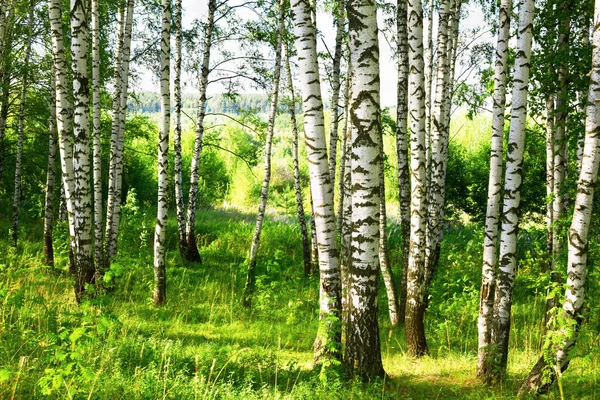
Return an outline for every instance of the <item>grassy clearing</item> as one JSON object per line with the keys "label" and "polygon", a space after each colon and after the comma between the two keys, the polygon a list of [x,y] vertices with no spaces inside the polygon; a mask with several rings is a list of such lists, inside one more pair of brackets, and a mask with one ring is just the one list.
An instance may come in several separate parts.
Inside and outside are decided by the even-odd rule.
{"label": "grassy clearing", "polygon": [[[59,224],[56,235],[57,269],[42,267],[41,224],[28,222],[19,249],[9,248],[6,237],[0,241],[0,398],[154,399],[275,398],[369,399],[373,398],[428,399],[510,399],[539,354],[541,314],[545,295],[540,290],[540,233],[534,229],[522,231],[521,239],[525,248],[517,281],[508,379],[502,385],[488,389],[474,378],[476,355],[476,318],[480,274],[481,230],[476,226],[451,224],[446,233],[440,269],[433,284],[426,323],[431,356],[416,360],[405,356],[403,329],[390,330],[383,293],[380,302],[380,322],[384,365],[389,376],[385,381],[364,383],[324,375],[311,367],[313,339],[317,329],[318,279],[302,277],[302,258],[299,233],[293,221],[267,218],[262,236],[256,293],[251,313],[240,306],[245,273],[244,261],[254,224],[254,216],[232,211],[204,211],[197,216],[203,265],[182,265],[177,250],[175,221],[170,221],[168,247],[168,302],[158,309],[151,304],[152,272],[152,219],[139,210],[124,219],[119,256],[108,275],[116,290],[101,294],[79,307],[74,304],[71,284],[66,268],[66,226]],[[576,357],[561,380],[566,399],[599,398],[597,380],[600,340],[594,318],[585,327]],[[399,230],[393,223],[390,227],[390,256],[394,267],[400,262]],[[548,398],[560,398],[556,387]]]}

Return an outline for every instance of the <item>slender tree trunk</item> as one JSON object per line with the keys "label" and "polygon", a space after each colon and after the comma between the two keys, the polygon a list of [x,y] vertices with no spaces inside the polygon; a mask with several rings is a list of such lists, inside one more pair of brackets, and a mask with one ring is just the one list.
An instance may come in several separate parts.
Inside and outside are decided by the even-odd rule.
{"label": "slender tree trunk", "polygon": [[99,0],[91,0],[92,10],[91,14],[92,26],[92,81],[93,89],[92,98],[93,118],[92,123],[93,133],[93,176],[94,198],[94,242],[95,262],[96,270],[101,269],[104,264],[103,255],[103,245],[102,228],[103,202],[102,193],[101,154],[100,89],[100,39],[99,16]]}
{"label": "slender tree trunk", "polygon": [[341,327],[339,322],[341,302],[341,290],[339,260],[333,204],[333,188],[330,178],[324,125],[323,106],[321,96],[319,71],[316,48],[316,30],[311,17],[311,6],[309,0],[293,0],[291,4],[300,71],[300,84],[303,100],[304,126],[309,165],[311,190],[318,247],[320,278],[320,322],[315,345],[315,363],[325,358],[341,359]]}
{"label": "slender tree trunk", "polygon": [[254,290],[255,278],[255,271],[257,263],[257,254],[260,241],[260,237],[265,216],[271,173],[271,154],[275,125],[275,121],[277,113],[279,86],[281,66],[281,56],[284,22],[284,7],[282,2],[279,3],[279,10],[277,40],[275,47],[275,62],[273,78],[273,85],[270,97],[270,104],[264,158],[264,175],[256,223],[251,246],[248,262],[248,269],[243,302],[244,307],[250,307],[252,294]]}
{"label": "slender tree trunk", "polygon": [[109,178],[105,242],[105,269],[109,264],[112,258],[116,255],[117,249],[120,220],[124,141],[124,131],[127,108],[130,51],[131,47],[132,26],[134,5],[134,0],[127,0],[126,8],[121,8],[119,15],[119,34],[115,58],[116,62],[115,69],[115,91],[113,99],[113,120],[111,138],[111,146],[109,172]]}
{"label": "slender tree trunk", "polygon": [[29,62],[31,55],[31,51],[33,35],[34,9],[33,4],[30,4],[27,36],[27,46],[25,51],[24,66],[22,81],[18,125],[18,133],[16,159],[14,186],[12,232],[13,246],[17,248],[19,225],[19,206],[21,198],[21,170],[24,135],[25,106],[28,82],[28,76]]}
{"label": "slender tree trunk", "polygon": [[337,154],[339,115],[339,99],[341,82],[340,75],[342,52],[342,47],[345,19],[345,0],[337,0],[337,14],[335,17],[337,29],[336,27],[335,51],[333,60],[332,77],[332,93],[330,109],[331,111],[330,136],[330,149],[329,160],[330,178],[332,186],[335,187],[336,162]]}
{"label": "slender tree trunk", "polygon": [[[62,174],[59,180],[61,184],[60,183],[59,212],[59,220],[62,221],[66,221],[68,217],[67,206],[66,197],[65,193],[64,186],[62,183]],[[55,114],[56,116],[56,111]]]}
{"label": "slender tree trunk", "polygon": [[311,199],[310,198],[311,210],[311,270],[310,274],[314,274],[319,268],[319,252],[318,247],[316,222],[315,215],[314,204],[312,194],[312,189],[310,189]]}
{"label": "slender tree trunk", "polygon": [[504,128],[504,119],[506,104],[506,85],[507,73],[508,45],[510,30],[510,17],[512,9],[512,0],[501,0],[498,19],[499,23],[497,38],[496,57],[494,68],[494,81],[492,135],[490,157],[490,168],[484,238],[482,277],[478,323],[478,351],[477,376],[484,381],[488,381],[493,373],[492,364],[490,358],[490,338],[493,321],[493,307],[495,295],[497,260],[497,251],[500,199],[501,201]]}
{"label": "slender tree trunk", "polygon": [[349,38],[350,56],[354,67],[350,105],[350,117],[352,129],[351,143],[352,219],[351,240],[352,262],[349,266],[350,298],[346,342],[345,362],[356,375],[370,379],[384,376],[380,348],[377,297],[379,279],[380,241],[380,206],[385,199],[380,198],[383,154],[380,106],[379,50],[376,4],[371,0],[350,0],[347,7],[349,19]]}
{"label": "slender tree trunk", "polygon": [[175,63],[174,70],[175,74],[174,83],[174,96],[175,104],[174,109],[175,115],[174,138],[174,165],[175,197],[178,233],[178,240],[180,253],[182,256],[186,254],[187,250],[185,231],[186,231],[185,208],[183,195],[182,156],[181,136],[182,132],[181,121],[181,109],[182,105],[181,94],[181,85],[182,51],[181,47],[182,35],[182,0],[175,0],[175,14],[174,18],[175,30]]}
{"label": "slender tree trunk", "polygon": [[494,348],[493,362],[495,375],[499,378],[505,374],[508,356],[508,348],[510,329],[510,320],[516,263],[517,239],[517,234],[519,226],[519,209],[520,203],[525,132],[531,48],[533,28],[532,23],[534,7],[533,0],[521,0],[519,10],[519,23],[515,65],[514,85],[512,96],[512,109],[509,135],[507,145],[507,157],[504,189],[503,214],[500,242],[499,263],[494,305],[494,315],[495,323],[492,328],[491,337],[491,344]]}
{"label": "slender tree trunk", "polygon": [[154,279],[155,283],[153,297],[154,305],[162,305],[166,300],[166,276],[165,247],[168,213],[168,162],[170,123],[170,60],[171,10],[171,0],[162,0],[161,60],[160,88],[161,100],[161,122],[158,146],[158,201],[157,220],[155,228],[154,247]]}
{"label": "slender tree trunk", "polygon": [[76,263],[73,269],[76,280],[75,292],[78,299],[86,292],[85,285],[93,283],[95,273],[92,242],[92,211],[91,174],[89,116],[89,85],[87,65],[89,33],[88,18],[88,3],[82,0],[71,0],[70,16],[71,24],[71,43],[74,113],[73,126],[74,140],[73,163],[74,189],[74,214],[75,242],[76,248],[75,257]]}
{"label": "slender tree trunk", "polygon": [[398,181],[400,205],[400,212],[402,239],[402,267],[399,302],[399,314],[398,323],[404,324],[406,312],[407,284],[407,276],[410,247],[411,217],[410,203],[411,199],[411,187],[409,167],[408,146],[409,139],[408,128],[408,78],[409,70],[407,24],[407,0],[398,0],[397,5],[398,69],[397,104],[397,124],[396,139],[398,166]]}
{"label": "slender tree trunk", "polygon": [[[533,368],[520,389],[520,395],[526,392],[538,394],[547,392],[554,381],[558,371],[564,372],[568,366],[571,351],[575,345],[581,321],[581,313],[584,303],[584,294],[588,260],[588,236],[593,206],[593,200],[600,162],[600,124],[597,97],[600,85],[600,0],[595,0],[592,67],[587,106],[585,143],[581,171],[578,182],[572,222],[568,234],[568,247],[567,278],[564,303],[562,309],[562,323],[554,328],[554,332],[546,336],[547,340],[552,340],[545,349],[546,354],[542,356]],[[547,362],[552,359],[552,366]]]}
{"label": "slender tree trunk", "polygon": [[547,253],[549,260],[549,269],[551,268],[553,251],[552,250],[554,232],[553,227],[553,201],[551,200],[554,192],[554,149],[555,107],[554,94],[550,94],[546,100],[546,195],[548,200],[546,208],[546,243]]}
{"label": "slender tree trunk", "polygon": [[[551,281],[560,283],[560,278],[557,274],[557,264],[562,248],[563,242],[560,225],[563,218],[566,203],[562,191],[567,171],[567,141],[566,132],[569,103],[568,98],[568,86],[569,34],[571,18],[570,11],[573,5],[567,1],[561,4],[563,19],[559,22],[558,52],[563,58],[558,70],[558,92],[556,98],[555,126],[553,143],[554,147],[554,158],[553,165],[554,169],[553,186],[553,208],[552,217],[553,233],[552,254],[550,266]],[[557,299],[554,295],[546,299],[546,314],[557,305]],[[547,314],[543,322],[547,322]]]}
{"label": "slender tree trunk", "polygon": [[385,182],[384,153],[383,140],[380,140],[379,150],[381,155],[381,159],[379,165],[379,169],[380,205],[379,210],[380,214],[379,219],[379,262],[384,283],[388,302],[388,308],[390,320],[390,325],[395,328],[398,324],[399,314],[399,307],[396,286],[393,272],[389,262],[387,243],[387,222]]}
{"label": "slender tree trunk", "polygon": [[407,353],[412,356],[421,356],[428,353],[423,321],[426,304],[424,283],[426,218],[426,166],[425,149],[426,143],[425,88],[423,50],[423,24],[421,0],[408,0],[408,27],[409,69],[408,92],[409,100],[408,107],[410,116],[411,146],[410,168],[411,174],[411,226],[409,259],[407,273],[406,334]]}
{"label": "slender tree trunk", "polygon": [[424,277],[426,291],[432,278],[439,254],[439,236],[443,226],[443,222],[440,218],[441,214],[440,210],[443,206],[444,202],[442,191],[445,184],[445,178],[443,169],[445,161],[444,156],[445,151],[444,144],[447,144],[445,125],[445,99],[449,83],[449,28],[454,0],[444,0],[440,5],[437,50],[438,48],[436,87],[433,109],[431,114],[430,151],[430,168],[428,172],[429,177],[427,189],[427,224],[426,247],[426,257]]}
{"label": "slender tree trunk", "polygon": [[348,72],[347,79],[349,82],[347,97],[346,127],[344,131],[344,169],[340,175],[340,185],[341,183],[340,193],[342,193],[343,203],[342,215],[340,219],[341,223],[341,251],[340,270],[342,286],[342,321],[344,326],[348,326],[348,312],[350,300],[349,283],[349,271],[352,260],[351,235],[352,227],[351,166],[351,149],[352,143],[351,138],[352,130],[352,126],[350,122],[350,107],[352,72],[352,67],[351,58],[348,56]]}
{"label": "slender tree trunk", "polygon": [[186,223],[186,253],[182,255],[185,260],[195,262],[201,262],[201,258],[197,248],[195,232],[195,222],[197,201],[200,159],[203,144],[204,124],[206,97],[206,91],[208,83],[210,56],[214,26],[214,19],[217,6],[217,0],[208,0],[208,13],[207,22],[205,26],[202,63],[199,92],[199,103],[196,121],[196,135],[191,166],[190,184],[187,208]]}
{"label": "slender tree trunk", "polygon": [[54,267],[53,237],[54,207],[56,171],[57,136],[56,117],[56,90],[54,64],[51,65],[50,87],[50,105],[49,103],[50,112],[48,125],[49,141],[48,160],[45,198],[44,221],[44,247],[45,265]]}
{"label": "slender tree trunk", "polygon": [[309,276],[312,272],[310,240],[308,234],[304,209],[300,176],[299,161],[299,144],[298,146],[299,135],[297,125],[295,108],[296,102],[292,75],[291,71],[289,49],[287,43],[283,40],[283,49],[285,56],[285,63],[288,85],[288,89],[290,93],[290,100],[289,111],[291,122],[293,137],[292,143],[293,161],[294,183],[297,208],[297,213],[302,241],[304,269],[304,275]]}

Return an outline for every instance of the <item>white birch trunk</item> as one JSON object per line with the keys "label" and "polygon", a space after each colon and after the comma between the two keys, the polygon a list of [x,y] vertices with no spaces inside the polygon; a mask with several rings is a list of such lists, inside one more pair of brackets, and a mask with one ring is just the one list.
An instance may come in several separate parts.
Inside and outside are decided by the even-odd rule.
{"label": "white birch trunk", "polygon": [[311,5],[309,0],[292,0],[291,7],[294,22],[295,40],[300,70],[300,85],[303,101],[305,138],[308,154],[311,191],[318,248],[320,279],[320,324],[315,343],[315,361],[319,361],[322,356],[340,358],[340,328],[339,319],[341,290],[339,260],[333,204],[333,187],[330,180],[324,124],[323,108],[316,48],[316,30],[311,17]]}
{"label": "white birch trunk", "polygon": [[73,156],[74,196],[74,221],[76,250],[75,255],[75,275],[76,283],[75,290],[78,301],[86,290],[85,285],[92,283],[95,275],[92,240],[92,207],[91,176],[89,106],[89,85],[87,65],[89,33],[88,18],[88,3],[82,0],[71,0],[70,16],[71,26],[71,46],[74,110],[73,126],[74,142]]}
{"label": "white birch trunk", "polygon": [[400,213],[402,237],[402,270],[399,301],[399,323],[403,324],[405,320],[407,291],[407,276],[410,247],[411,216],[410,212],[411,190],[408,150],[409,137],[408,128],[408,78],[409,70],[407,24],[407,0],[398,0],[397,3],[398,73],[397,100],[397,122],[396,141],[398,165],[398,182],[400,205]]}
{"label": "white birch trunk", "polygon": [[100,120],[101,116],[100,101],[100,42],[99,11],[99,0],[92,0],[91,3],[92,8],[91,12],[92,40],[92,83],[93,87],[92,98],[93,118],[92,122],[93,150],[93,176],[94,198],[94,247],[96,271],[99,272],[104,264],[103,255],[103,243],[102,230],[103,226],[102,222],[103,210],[101,161],[101,129]]}
{"label": "white birch trunk", "polygon": [[421,0],[408,0],[408,21],[409,75],[408,86],[410,125],[411,136],[410,141],[411,155],[410,159],[411,181],[411,220],[410,247],[407,274],[406,331],[406,341],[408,354],[412,356],[422,356],[428,352],[424,329],[423,320],[425,308],[425,294],[424,279],[426,235],[426,161],[425,154],[426,140],[425,89],[423,50],[423,12]]}
{"label": "white birch trunk", "polygon": [[291,122],[293,138],[292,148],[293,158],[293,168],[295,193],[297,208],[297,213],[302,240],[304,271],[304,275],[309,276],[312,272],[310,241],[307,228],[303,202],[302,189],[300,177],[299,160],[299,135],[297,125],[295,106],[296,105],[295,94],[290,62],[289,48],[285,40],[283,42],[283,51],[285,55],[285,64],[287,76],[288,88],[290,95],[290,100],[289,111]]}
{"label": "white birch trunk", "polygon": [[490,338],[493,321],[493,307],[495,295],[497,260],[497,248],[499,221],[499,213],[502,185],[503,144],[504,138],[504,119],[506,104],[506,85],[507,73],[508,45],[510,30],[510,17],[512,9],[512,0],[501,0],[498,20],[499,22],[494,70],[493,113],[490,158],[490,169],[488,187],[488,195],[484,233],[484,239],[482,277],[478,323],[478,351],[477,376],[486,382],[493,372],[489,357],[490,353]]}
{"label": "white birch trunk", "polygon": [[332,77],[332,94],[330,108],[331,112],[330,133],[330,149],[329,160],[330,178],[332,186],[335,187],[338,134],[339,116],[339,110],[340,80],[340,75],[342,52],[342,45],[345,21],[345,6],[346,2],[343,0],[337,0],[337,14],[335,18],[336,28],[335,51],[333,60]]}
{"label": "white birch trunk", "polygon": [[50,102],[49,106],[50,112],[48,123],[49,144],[47,173],[46,180],[45,206],[44,211],[44,249],[45,265],[54,267],[53,237],[53,233],[55,194],[56,168],[57,138],[56,115],[56,86],[55,81],[54,64],[51,65],[50,88]]}
{"label": "white birch trunk", "polygon": [[379,50],[376,3],[372,0],[349,0],[348,6],[350,58],[353,66],[353,74],[350,105],[351,137],[351,182],[352,220],[351,239],[352,261],[349,267],[349,303],[345,361],[349,367],[353,369],[353,374],[371,379],[378,376],[383,378],[384,372],[381,358],[378,319],[378,305],[377,296],[379,280],[380,227],[380,205],[385,199],[380,198],[383,156],[380,103]]}
{"label": "white birch trunk", "polygon": [[182,48],[181,49],[182,33],[182,0],[175,0],[175,13],[174,17],[175,31],[175,62],[174,71],[175,75],[174,80],[174,99],[175,103],[174,108],[175,115],[174,130],[174,178],[176,211],[178,232],[178,239],[180,254],[184,255],[186,251],[185,229],[185,207],[183,195],[182,157],[181,136],[182,131],[181,120],[181,109],[182,105],[181,92]]}
{"label": "white birch trunk", "polygon": [[199,91],[199,102],[196,120],[196,134],[192,161],[191,166],[190,184],[187,208],[186,221],[186,252],[183,258],[188,261],[197,262],[201,262],[201,258],[197,248],[195,233],[195,223],[197,200],[199,173],[200,158],[203,144],[204,124],[206,97],[206,91],[208,83],[210,57],[214,27],[214,21],[217,4],[216,0],[209,0],[207,21],[205,27],[203,49],[203,53]]}
{"label": "white birch trunk", "polygon": [[248,269],[243,301],[244,307],[250,307],[252,294],[254,289],[255,279],[255,271],[257,263],[257,256],[261,233],[265,215],[271,174],[271,153],[277,112],[281,63],[281,57],[284,23],[284,10],[283,3],[280,1],[276,44],[275,47],[275,61],[273,77],[273,85],[270,97],[270,105],[264,156],[264,174],[258,211],[255,228],[248,260]]}
{"label": "white birch trunk", "polygon": [[583,158],[578,183],[572,222],[568,234],[568,247],[567,278],[565,296],[562,311],[563,322],[556,329],[552,336],[558,335],[561,339],[558,345],[550,345],[547,354],[554,365],[548,365],[546,357],[542,356],[532,370],[520,389],[521,392],[540,393],[546,392],[555,379],[557,371],[565,372],[570,360],[570,353],[575,345],[581,321],[581,313],[584,302],[584,293],[588,259],[588,235],[592,213],[594,195],[600,162],[600,114],[598,98],[600,87],[600,0],[595,0],[593,43],[592,69],[586,109],[586,129]]}
{"label": "white birch trunk", "polygon": [[517,234],[519,226],[519,211],[522,181],[522,172],[526,122],[528,89],[531,49],[533,28],[532,24],[534,8],[533,0],[521,0],[519,8],[519,23],[515,65],[514,84],[512,95],[512,107],[509,134],[507,145],[507,158],[504,188],[503,215],[500,240],[499,261],[494,307],[494,315],[495,323],[492,328],[491,339],[491,345],[495,347],[493,357],[494,371],[496,376],[501,376],[505,374],[508,355],[508,345],[510,330],[510,320],[515,271],[516,270]]}
{"label": "white birch trunk", "polygon": [[158,202],[157,219],[155,227],[154,248],[154,285],[153,300],[155,305],[163,305],[166,299],[166,276],[165,247],[168,213],[168,162],[170,123],[170,44],[171,22],[171,0],[162,0],[161,6],[162,10],[161,55],[160,91],[161,97],[161,121],[158,145]]}

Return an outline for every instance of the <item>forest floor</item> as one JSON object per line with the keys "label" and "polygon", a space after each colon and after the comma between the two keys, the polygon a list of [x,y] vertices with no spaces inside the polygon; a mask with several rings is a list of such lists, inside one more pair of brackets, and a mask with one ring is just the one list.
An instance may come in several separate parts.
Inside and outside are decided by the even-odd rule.
{"label": "forest floor", "polygon": [[[125,207],[118,256],[105,278],[115,291],[101,293],[77,307],[67,269],[67,232],[65,223],[59,223],[55,232],[56,268],[42,266],[41,222],[25,222],[18,248],[11,247],[6,236],[0,240],[0,399],[68,398],[87,399],[245,399],[249,398],[396,399],[511,399],[540,353],[541,316],[545,297],[540,259],[544,244],[544,230],[525,227],[521,232],[520,270],[517,276],[513,315],[508,378],[495,387],[486,387],[475,379],[477,332],[476,325],[482,242],[480,226],[451,223],[446,231],[440,266],[431,290],[426,326],[431,355],[420,359],[409,358],[404,351],[404,329],[390,329],[384,290],[380,297],[380,328],[384,366],[389,376],[383,381],[364,383],[312,369],[312,347],[317,328],[318,277],[304,278],[299,230],[289,222],[266,218],[259,257],[257,285],[251,310],[242,309],[240,300],[246,272],[245,262],[254,226],[254,216],[233,211],[200,211],[197,228],[203,264],[183,265],[178,252],[174,218],[169,223],[167,266],[167,304],[157,308],[150,303],[153,283],[152,265],[153,211]],[[574,359],[560,380],[565,399],[600,398],[597,375],[600,355],[598,324],[596,317],[584,325]],[[400,239],[398,227],[390,223],[390,259],[398,277]],[[554,385],[547,398],[561,399],[558,385]],[[7,229],[10,222],[0,216],[0,228]]]}

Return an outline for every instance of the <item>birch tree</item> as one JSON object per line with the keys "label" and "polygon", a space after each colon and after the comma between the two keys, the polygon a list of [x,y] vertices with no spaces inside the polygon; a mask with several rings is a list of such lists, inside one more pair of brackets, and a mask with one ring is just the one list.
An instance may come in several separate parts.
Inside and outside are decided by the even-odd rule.
{"label": "birch tree", "polygon": [[406,332],[406,342],[409,355],[414,356],[422,356],[428,352],[423,323],[423,318],[426,306],[424,280],[426,233],[426,166],[425,149],[426,145],[425,112],[425,90],[423,48],[423,12],[421,0],[408,0],[407,16],[409,74],[408,81],[408,110],[410,117],[410,126],[411,136],[410,140],[411,154],[410,160],[411,182],[411,224],[409,257],[407,273]]}
{"label": "birch tree", "polygon": [[3,25],[3,35],[0,39],[0,49],[3,51],[0,54],[0,177],[2,177],[4,165],[5,147],[5,139],[6,127],[10,106],[11,73],[12,61],[10,54],[12,49],[15,5],[13,0],[11,0],[7,5],[6,13]]}
{"label": "birch tree", "polygon": [[28,72],[32,49],[33,35],[34,11],[34,4],[30,2],[27,30],[27,35],[24,62],[24,67],[21,85],[21,89],[19,109],[17,140],[17,146],[15,172],[14,185],[13,206],[12,235],[13,245],[17,247],[19,226],[19,206],[21,199],[21,170],[24,135],[25,109],[28,84]]}
{"label": "birch tree", "polygon": [[309,237],[306,222],[303,202],[302,189],[300,177],[299,160],[299,136],[296,117],[295,104],[296,106],[295,93],[290,62],[290,51],[286,41],[283,41],[283,50],[285,57],[285,65],[287,77],[288,89],[290,97],[289,111],[292,130],[292,150],[293,162],[294,184],[298,220],[301,233],[303,253],[304,275],[308,276],[312,273],[311,254],[311,241]]}
{"label": "birch tree", "polygon": [[600,162],[600,113],[598,99],[600,87],[600,1],[596,0],[594,11],[592,67],[586,108],[585,135],[584,149],[572,220],[568,233],[568,245],[567,278],[564,301],[561,312],[561,322],[545,337],[544,354],[535,365],[521,387],[520,393],[527,392],[537,394],[545,393],[556,379],[556,375],[565,371],[569,365],[571,351],[575,345],[581,321],[581,314],[584,303],[585,285],[588,261],[588,235],[591,221],[593,201]]}
{"label": "birch tree", "polygon": [[495,292],[497,262],[497,244],[499,221],[499,211],[501,195],[504,130],[504,118],[506,102],[506,87],[508,48],[508,43],[510,31],[510,18],[512,6],[512,0],[502,0],[500,4],[498,20],[499,21],[497,37],[496,56],[494,67],[494,82],[493,105],[492,134],[490,157],[490,169],[488,187],[488,196],[485,222],[482,276],[478,322],[478,351],[477,376],[484,380],[489,379],[493,372],[492,366],[490,362],[490,337],[493,320],[493,308]]}
{"label": "birch tree", "polygon": [[168,212],[168,160],[170,124],[170,45],[171,23],[171,0],[162,0],[161,60],[160,79],[161,107],[161,122],[158,143],[158,202],[157,219],[155,227],[154,248],[154,279],[155,283],[153,297],[154,305],[162,305],[166,299],[166,274],[165,247]]}
{"label": "birch tree", "polygon": [[103,238],[102,233],[103,223],[103,205],[101,164],[102,166],[101,154],[100,95],[100,34],[99,11],[99,0],[91,0],[92,54],[92,83],[93,87],[92,98],[92,113],[93,117],[92,124],[93,150],[93,167],[94,209],[94,249],[96,270],[103,265]]}
{"label": "birch tree", "polygon": [[339,323],[341,300],[341,287],[334,211],[333,206],[333,188],[330,178],[325,136],[324,121],[316,47],[316,30],[311,15],[311,5],[309,0],[292,0],[291,9],[294,22],[295,41],[300,69],[300,85],[303,101],[305,137],[308,155],[311,192],[314,209],[315,231],[318,244],[319,269],[320,273],[320,322],[315,345],[315,361],[320,361],[322,357],[329,358],[340,358],[340,348],[341,332]]}
{"label": "birch tree", "polygon": [[501,229],[498,272],[494,303],[494,323],[491,334],[491,345],[494,346],[493,363],[496,376],[505,374],[508,355],[508,344],[510,329],[510,319],[515,271],[516,267],[517,235],[519,224],[519,209],[521,193],[523,157],[524,147],[530,62],[533,27],[532,23],[534,7],[533,0],[521,0],[519,8],[519,23],[515,64],[514,83],[512,95],[512,107],[509,134],[507,145],[507,156],[504,186],[503,215]]}
{"label": "birch tree", "polygon": [[54,64],[51,65],[50,86],[50,100],[49,107],[50,111],[48,121],[49,146],[48,147],[48,160],[46,180],[44,215],[44,263],[48,266],[54,266],[53,233],[55,194],[56,168],[57,138],[56,113],[56,86],[55,81]]}
{"label": "birch tree", "polygon": [[[207,21],[205,26],[203,47],[202,62],[200,73],[199,96],[199,102],[196,120],[195,140],[191,167],[190,184],[187,207],[187,212],[185,222],[185,238],[186,238],[184,259],[188,261],[200,262],[201,258],[197,248],[195,233],[195,222],[198,188],[200,157],[202,149],[204,129],[205,106],[207,101],[206,94],[206,90],[208,85],[209,67],[214,29],[215,13],[217,8],[217,4],[216,0],[208,0],[208,10]],[[183,224],[183,221],[178,220],[178,225]],[[180,248],[183,247],[180,243]]]}
{"label": "birch tree", "polygon": [[264,173],[255,228],[248,260],[248,269],[243,302],[245,307],[249,307],[251,303],[251,296],[254,288],[255,280],[255,271],[257,263],[257,255],[263,223],[265,215],[271,174],[271,156],[272,144],[275,127],[275,120],[277,113],[279,86],[281,66],[281,57],[284,22],[284,7],[280,1],[275,50],[275,61],[273,77],[273,84],[270,96],[270,105],[264,156]]}
{"label": "birch tree", "polygon": [[341,69],[342,49],[342,45],[345,22],[345,0],[336,0],[336,7],[335,23],[336,27],[335,50],[333,60],[333,65],[331,79],[332,93],[330,111],[331,109],[330,138],[330,148],[329,159],[330,177],[332,185],[335,185],[336,164],[338,136],[339,116],[339,102],[341,82],[340,73]]}
{"label": "birch tree", "polygon": [[181,122],[181,109],[182,105],[181,94],[182,49],[182,0],[175,0],[174,25],[175,35],[174,96],[175,105],[174,106],[175,117],[174,126],[174,176],[175,196],[178,237],[179,250],[181,255],[186,254],[185,227],[185,208],[183,194],[182,158],[181,135],[182,131]]}
{"label": "birch tree", "polygon": [[350,102],[351,140],[351,182],[352,220],[351,239],[352,261],[349,265],[349,303],[345,361],[356,375],[371,378],[384,375],[380,349],[377,295],[379,279],[379,219],[380,205],[385,199],[380,198],[380,183],[382,159],[380,101],[379,50],[376,5],[372,0],[350,0],[347,7],[349,19],[349,42],[351,62],[354,67]]}
{"label": "birch tree", "polygon": [[132,26],[134,6],[134,0],[129,0],[121,4],[118,15],[118,35],[115,53],[114,82],[115,90],[113,96],[113,117],[111,133],[111,138],[107,208],[105,239],[104,265],[99,268],[106,268],[117,251],[118,237],[120,221],[124,142],[124,132],[127,108],[129,71],[129,64],[131,48]]}
{"label": "birch tree", "polygon": [[71,49],[74,109],[73,128],[73,177],[74,183],[73,190],[74,200],[73,205],[75,240],[75,264],[70,266],[74,273],[76,282],[75,291],[79,300],[85,291],[85,285],[91,283],[95,274],[92,241],[92,211],[91,174],[89,116],[89,92],[87,63],[89,34],[88,19],[88,3],[82,0],[71,0],[70,14],[71,30]]}

